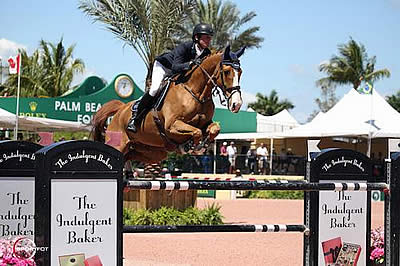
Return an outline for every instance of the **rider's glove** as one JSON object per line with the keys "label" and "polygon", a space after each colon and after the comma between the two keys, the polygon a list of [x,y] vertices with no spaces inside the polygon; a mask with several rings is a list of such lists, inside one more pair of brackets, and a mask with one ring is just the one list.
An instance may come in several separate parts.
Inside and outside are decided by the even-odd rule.
{"label": "rider's glove", "polygon": [[199,58],[194,59],[190,61],[190,67],[193,67],[195,65],[200,65],[202,63],[202,59],[198,57]]}

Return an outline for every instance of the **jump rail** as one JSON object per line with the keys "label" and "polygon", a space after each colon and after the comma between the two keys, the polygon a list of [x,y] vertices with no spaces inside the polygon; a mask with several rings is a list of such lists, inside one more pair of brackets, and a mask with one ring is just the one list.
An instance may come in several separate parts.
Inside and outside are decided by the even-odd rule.
{"label": "jump rail", "polygon": [[289,190],[312,191],[368,191],[377,190],[384,191],[386,194],[389,190],[389,186],[385,183],[312,183],[304,181],[270,180],[266,181],[262,180],[252,181],[228,181],[230,182],[222,181],[154,181],[132,180],[127,182],[125,188],[130,189],[166,190],[245,190]]}
{"label": "jump rail", "polygon": [[204,232],[301,232],[308,236],[310,230],[304,225],[294,225],[272,224],[258,224],[254,225],[174,225],[176,226],[168,225],[147,225],[125,226],[123,228],[123,233],[175,233],[179,232],[183,233]]}

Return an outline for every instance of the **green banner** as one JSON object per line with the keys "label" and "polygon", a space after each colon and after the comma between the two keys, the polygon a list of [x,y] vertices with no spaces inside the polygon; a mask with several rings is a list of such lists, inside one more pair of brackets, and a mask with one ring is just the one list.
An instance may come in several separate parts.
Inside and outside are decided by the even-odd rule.
{"label": "green banner", "polygon": [[[93,76],[86,79],[80,86],[60,97],[50,98],[43,97],[35,98],[20,98],[19,111],[19,116],[47,118],[69,121],[81,122],[85,124],[90,124],[93,116],[101,107],[104,104],[112,100],[118,100],[126,103],[140,98],[144,93],[135,83],[131,77],[125,74],[120,74],[114,78],[112,82],[106,86],[101,79]],[[220,109],[216,108],[213,120],[219,123],[221,127],[221,133],[233,133],[256,132],[257,127],[256,122],[256,113],[241,111],[235,115],[226,109]],[[15,114],[16,108],[16,97],[5,97],[0,99],[0,108],[4,109]]]}

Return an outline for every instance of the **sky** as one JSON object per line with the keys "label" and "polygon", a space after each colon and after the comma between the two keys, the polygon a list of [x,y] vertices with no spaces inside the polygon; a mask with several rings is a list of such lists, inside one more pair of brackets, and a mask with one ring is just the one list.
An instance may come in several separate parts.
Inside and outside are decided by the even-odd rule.
{"label": "sky", "polygon": [[[346,43],[352,38],[365,46],[369,57],[377,56],[376,69],[388,68],[391,72],[391,77],[374,83],[376,90],[383,96],[394,95],[400,88],[400,0],[337,0],[333,1],[313,0],[282,0],[278,1],[262,0],[233,0],[242,15],[253,10],[257,16],[241,28],[242,31],[251,26],[259,26],[258,35],[265,39],[260,48],[248,49],[241,58],[242,70],[241,86],[244,103],[241,110],[246,110],[247,104],[256,100],[255,94],[269,95],[272,90],[276,90],[280,100],[287,99],[296,106],[289,111],[299,123],[305,123],[313,111],[319,109],[314,100],[321,96],[320,89],[315,86],[315,81],[327,75],[317,70],[320,64],[329,60],[332,55],[338,54],[338,45]],[[147,70],[143,62],[131,46],[126,45],[114,35],[105,29],[105,25],[97,22],[93,23],[92,19],[79,10],[77,0],[0,0],[0,56],[4,67],[9,56],[15,55],[18,48],[25,48],[30,56],[38,47],[40,39],[56,44],[62,37],[65,48],[75,44],[74,57],[84,60],[86,68],[85,73],[75,78],[74,84],[82,82],[86,77],[94,75],[104,78],[109,82],[120,73],[129,74],[138,86],[143,89]],[[351,85],[336,88],[336,95],[339,99],[351,89]]]}

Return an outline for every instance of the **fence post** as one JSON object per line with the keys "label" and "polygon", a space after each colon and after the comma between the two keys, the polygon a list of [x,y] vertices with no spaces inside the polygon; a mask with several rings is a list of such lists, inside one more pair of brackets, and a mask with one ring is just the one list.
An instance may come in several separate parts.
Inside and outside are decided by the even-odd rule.
{"label": "fence post", "polygon": [[400,153],[399,152],[391,154],[391,159],[386,160],[386,174],[387,182],[390,186],[390,194],[385,201],[385,209],[387,210],[385,216],[385,265],[400,265],[400,223],[400,210],[399,206],[400,200]]}

